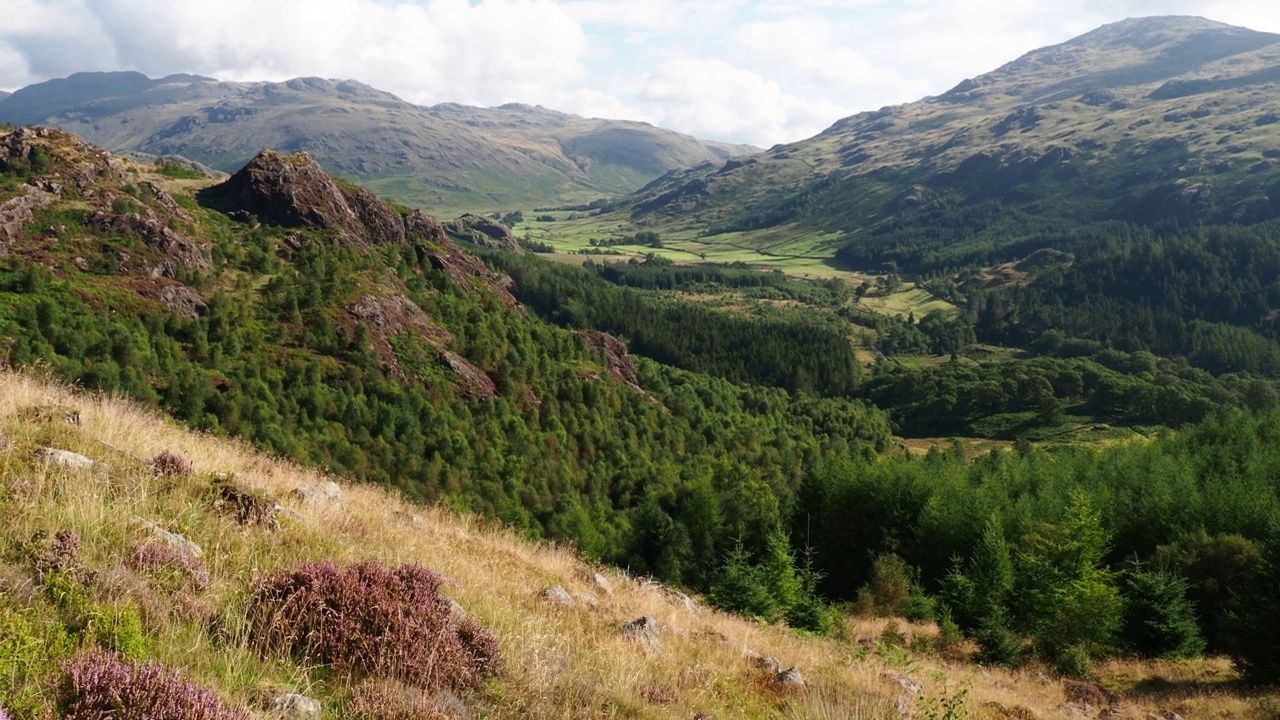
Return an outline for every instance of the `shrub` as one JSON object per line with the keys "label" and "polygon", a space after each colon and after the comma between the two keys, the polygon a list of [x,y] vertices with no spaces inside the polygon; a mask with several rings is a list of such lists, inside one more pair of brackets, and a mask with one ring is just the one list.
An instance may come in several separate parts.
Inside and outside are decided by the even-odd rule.
{"label": "shrub", "polygon": [[75,530],[63,529],[57,531],[51,540],[43,532],[37,531],[26,545],[25,553],[32,568],[42,578],[52,574],[66,574],[78,578],[84,573],[79,556],[80,537]]}
{"label": "shrub", "polygon": [[156,663],[129,663],[112,654],[93,651],[76,656],[65,663],[58,695],[58,707],[64,720],[100,720],[107,717],[119,720],[247,720],[248,715],[241,710],[228,708],[212,693],[184,680],[178,672],[169,670]]}
{"label": "shrub", "polygon": [[170,589],[177,589],[182,586],[188,586],[196,590],[203,590],[208,587],[210,580],[209,572],[205,563],[201,558],[193,557],[169,543],[158,540],[134,541],[126,562],[127,566],[134,570],[156,574],[170,574],[167,584],[177,586]]}
{"label": "shrub", "polygon": [[973,635],[980,649],[975,659],[982,663],[998,665],[1011,668],[1017,667],[1021,662],[1023,644],[1021,638],[1009,629],[1004,611],[999,611],[984,619]]}
{"label": "shrub", "polygon": [[344,568],[327,561],[302,564],[295,569],[272,572],[254,583],[247,612],[253,641],[264,651],[284,651],[306,662],[331,666],[336,671],[365,676],[398,679],[425,689],[460,689],[477,687],[488,677],[501,671],[501,662],[495,637],[473,620],[453,618],[449,602],[437,592],[442,582],[435,573],[411,563],[394,570],[372,561]]}
{"label": "shrub", "polygon": [[148,468],[153,474],[163,477],[188,477],[194,473],[193,465],[189,460],[181,455],[165,450],[154,456],[148,463]]}
{"label": "shrub", "polygon": [[451,714],[432,698],[421,691],[384,682],[366,682],[356,688],[346,708],[345,717],[351,720],[451,720]]}
{"label": "shrub", "polygon": [[59,621],[42,615],[33,608],[19,609],[0,607],[0,687],[7,688],[4,697],[8,709],[21,716],[36,716],[41,703],[39,685],[43,677],[56,673],[58,661],[74,652],[75,643]]}
{"label": "shrub", "polygon": [[891,620],[885,626],[879,636],[879,644],[885,647],[889,647],[906,648],[908,639],[896,620]]}
{"label": "shrub", "polygon": [[140,613],[135,605],[112,605],[94,604],[89,607],[78,620],[82,627],[81,634],[84,641],[115,652],[124,657],[140,660],[147,652],[149,646],[145,633]]}
{"label": "shrub", "polygon": [[1067,647],[1059,651],[1054,659],[1054,667],[1056,672],[1065,677],[1080,680],[1093,679],[1093,669],[1092,662],[1088,648],[1082,645],[1076,644]]}
{"label": "shrub", "polygon": [[880,554],[874,559],[870,581],[858,591],[858,605],[860,611],[883,617],[903,615],[914,584],[915,571],[898,555],[892,553]]}

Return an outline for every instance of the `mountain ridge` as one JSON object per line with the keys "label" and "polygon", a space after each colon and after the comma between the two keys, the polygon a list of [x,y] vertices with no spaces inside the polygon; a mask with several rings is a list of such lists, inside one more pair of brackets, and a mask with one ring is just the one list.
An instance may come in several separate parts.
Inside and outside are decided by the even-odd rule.
{"label": "mountain ridge", "polygon": [[990,72],[963,81],[941,95],[843,118],[813,138],[775,147],[759,155],[703,169],[674,171],[623,203],[615,216],[640,225],[694,227],[702,238],[728,232],[776,231],[793,226],[793,236],[826,234],[823,251],[833,258],[841,247],[894,222],[900,215],[938,204],[953,208],[990,201],[1040,214],[1048,211],[1065,217],[1150,222],[1173,217],[1182,222],[1258,222],[1280,215],[1280,194],[1274,191],[1280,172],[1270,155],[1280,152],[1274,124],[1280,117],[1274,91],[1280,87],[1280,37],[1201,19],[1174,17],[1123,20],[1054,46],[1034,50]]}
{"label": "mountain ridge", "polygon": [[[0,119],[17,125],[44,124],[71,130],[108,149],[189,158],[225,172],[235,171],[261,150],[308,151],[330,171],[360,181],[386,197],[431,209],[489,210],[583,202],[632,191],[666,170],[722,159],[747,148],[703,141],[642,123],[590,119],[524,106],[464,111],[458,106],[420,107],[358,81],[303,77],[280,82],[223,82],[195,75],[172,75],[154,80],[140,73],[82,73],[20,89],[0,103]],[[604,135],[626,152],[605,152],[594,139]],[[537,116],[538,122],[516,122],[521,115]]]}

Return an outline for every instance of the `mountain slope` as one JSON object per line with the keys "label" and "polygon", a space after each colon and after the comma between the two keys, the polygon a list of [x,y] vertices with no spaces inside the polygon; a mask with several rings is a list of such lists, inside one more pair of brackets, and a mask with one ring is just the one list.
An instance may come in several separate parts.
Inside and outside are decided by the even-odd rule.
{"label": "mountain slope", "polygon": [[987,203],[1034,217],[1092,221],[1253,223],[1280,216],[1280,136],[1276,124],[1280,119],[1280,37],[1192,17],[1126,19],[1064,43],[1032,52],[988,74],[964,81],[943,95],[845,118],[815,137],[737,162],[675,173],[652,184],[624,209],[635,222],[669,224],[692,217],[703,233],[794,227],[794,234],[827,233],[826,253],[851,245],[849,260],[866,263],[870,255],[857,250],[883,232],[906,225],[925,231],[939,223],[937,215]]}
{"label": "mountain slope", "polygon": [[[895,706],[923,712],[929,702],[951,701],[980,718],[1076,718],[1089,709],[1078,682],[1051,680],[1039,673],[972,667],[924,649],[918,638],[910,650],[882,645],[869,651],[857,644],[888,636],[886,619],[849,618],[846,639],[818,638],[712,610],[669,589],[587,563],[563,546],[532,543],[518,535],[443,508],[416,505],[369,485],[341,483],[341,499],[311,500],[299,488],[314,488],[336,478],[249,451],[244,445],[184,430],[129,403],[6,370],[0,372],[0,544],[0,635],[7,643],[0,659],[0,706],[18,720],[41,717],[40,703],[54,701],[60,661],[82,648],[126,643],[131,659],[159,662],[232,707],[246,707],[261,718],[288,692],[302,693],[322,702],[327,715],[347,717],[359,680],[276,653],[261,654],[246,630],[246,594],[256,578],[306,562],[418,564],[442,575],[452,618],[475,621],[495,634],[504,671],[479,690],[430,695],[430,708],[410,717],[570,718],[621,715],[637,718],[695,717],[700,712],[717,718],[900,717]],[[1186,716],[1226,712],[1245,717],[1274,691],[1237,696],[1217,683],[1234,675],[1224,659],[1146,665],[1117,660],[1101,670],[1108,687],[1138,684],[1118,694],[1125,710],[1138,717],[1173,709]],[[34,452],[46,446],[81,453],[97,464],[93,470],[73,469],[35,459]],[[654,648],[623,633],[622,624],[644,616],[655,618],[659,634]],[[156,474],[148,462],[163,452],[190,462],[192,474]],[[769,660],[798,668],[806,687],[792,689],[774,682]],[[203,553],[194,561],[180,551],[155,549],[161,538],[194,543]],[[77,425],[33,411],[58,407],[79,412]],[[539,592],[556,584],[575,605],[560,605]],[[933,625],[895,624],[921,639],[937,633]],[[96,614],[93,622],[63,625],[78,609]],[[236,512],[263,502],[266,514]],[[1170,698],[1159,691],[1172,682],[1180,689]],[[192,580],[188,570],[201,568],[203,580]],[[44,555],[57,539],[61,553]]]}
{"label": "mountain slope", "polygon": [[[735,536],[757,541],[763,532],[751,519],[795,494],[794,477],[821,453],[885,449],[889,432],[885,415],[849,398],[794,395],[761,381],[737,386],[727,380],[739,366],[820,376],[810,365],[858,369],[844,334],[827,353],[738,322],[715,327],[720,371],[661,364],[629,355],[624,343],[600,333],[558,328],[529,315],[511,294],[512,281],[458,246],[432,216],[390,208],[368,191],[330,177],[310,155],[264,152],[221,184],[180,169],[123,162],[60,130],[23,128],[0,136],[0,356],[16,367],[43,362],[71,381],[165,409],[195,427],[242,437],[270,451],[359,479],[393,486],[415,498],[446,501],[505,521],[533,535],[572,539],[588,554],[694,585],[704,580]],[[756,494],[743,498],[719,490],[749,465]],[[688,496],[736,507],[709,520],[678,499]],[[654,540],[647,527],[654,522],[687,528],[680,543]],[[704,469],[695,476],[683,472],[686,460]]]}
{"label": "mountain slope", "polygon": [[395,200],[429,208],[488,210],[584,201],[631,191],[666,171],[726,157],[745,148],[708,143],[642,123],[583,119],[539,108],[512,106],[487,110],[457,106],[418,107],[358,82],[300,78],[281,83],[225,83],[197,76],[176,75],[154,80],[138,73],[81,73],[21,89],[0,104],[0,120],[20,125],[45,124],[69,129],[110,150],[184,156],[231,173],[263,149],[310,152],[328,171],[360,181]]}

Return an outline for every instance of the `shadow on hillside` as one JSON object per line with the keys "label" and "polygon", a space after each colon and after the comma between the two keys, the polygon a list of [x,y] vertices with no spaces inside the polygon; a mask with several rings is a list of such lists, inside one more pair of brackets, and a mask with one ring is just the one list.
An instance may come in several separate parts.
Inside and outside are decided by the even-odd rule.
{"label": "shadow on hillside", "polygon": [[1171,680],[1156,676],[1137,681],[1124,695],[1132,699],[1143,698],[1158,698],[1162,699],[1199,697],[1231,694],[1242,697],[1250,697],[1258,694],[1259,688],[1245,683],[1237,678],[1209,679],[1185,679]]}

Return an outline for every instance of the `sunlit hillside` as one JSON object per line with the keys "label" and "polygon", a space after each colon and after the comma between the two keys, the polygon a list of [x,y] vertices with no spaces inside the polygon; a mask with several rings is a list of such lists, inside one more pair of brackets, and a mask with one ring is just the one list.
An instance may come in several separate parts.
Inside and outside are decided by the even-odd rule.
{"label": "sunlit hillside", "polygon": [[[13,717],[46,717],[68,699],[62,669],[70,657],[96,646],[113,648],[134,661],[153,660],[180,671],[184,681],[212,691],[229,709],[266,717],[277,700],[291,691],[319,700],[325,717],[932,718],[977,718],[1176,717],[1267,717],[1278,697],[1233,695],[1229,665],[1219,660],[1140,664],[1113,660],[1100,667],[1102,687],[1055,679],[1036,666],[1014,673],[959,663],[957,651],[938,650],[935,628],[892,620],[849,618],[833,638],[818,638],[714,611],[670,589],[580,561],[571,548],[531,543],[508,531],[445,510],[408,503],[378,488],[350,484],[257,453],[241,444],[188,431],[124,401],[83,394],[43,378],[4,372],[0,377],[0,520],[3,542],[0,576],[0,701]],[[367,676],[261,648],[247,614],[251,587],[274,571],[321,559],[346,565],[374,559],[388,566],[416,563],[439,573],[454,616],[472,618],[496,635],[502,669],[474,690],[414,694],[412,683],[398,683],[395,698],[417,698],[398,714],[357,714],[351,707],[365,698]],[[200,557],[174,551],[168,565],[139,561],[139,549],[177,537],[196,543]],[[624,632],[623,624],[647,616],[656,620],[657,637]],[[42,447],[82,454],[93,466],[79,467]],[[332,480],[341,483],[341,497],[303,490]],[[804,685],[783,683],[777,672],[795,666]],[[191,567],[202,566],[208,577],[198,583]]]}

